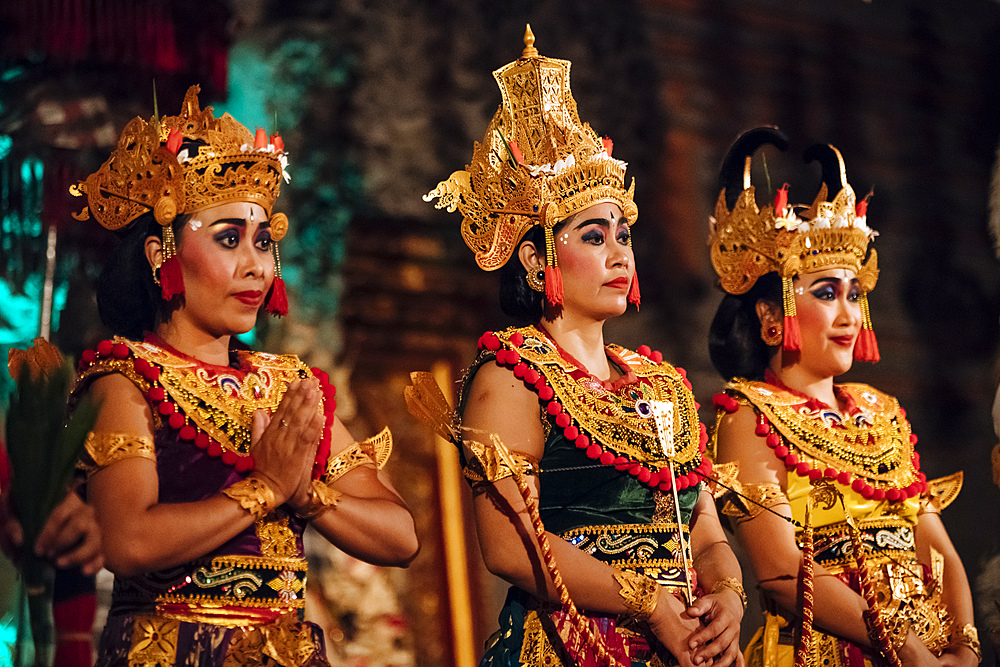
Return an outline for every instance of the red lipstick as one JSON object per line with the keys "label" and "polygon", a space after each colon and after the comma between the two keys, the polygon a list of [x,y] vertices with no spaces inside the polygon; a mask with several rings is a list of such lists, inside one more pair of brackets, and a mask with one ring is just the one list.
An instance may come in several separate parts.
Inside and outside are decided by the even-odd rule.
{"label": "red lipstick", "polygon": [[624,277],[619,277],[605,283],[604,286],[609,287],[615,288],[626,289],[629,287],[629,280]]}
{"label": "red lipstick", "polygon": [[843,347],[849,347],[853,345],[855,341],[855,336],[837,336],[830,339],[836,344]]}
{"label": "red lipstick", "polygon": [[233,296],[248,306],[258,307],[262,304],[263,295],[262,291],[258,290],[248,290],[232,294]]}

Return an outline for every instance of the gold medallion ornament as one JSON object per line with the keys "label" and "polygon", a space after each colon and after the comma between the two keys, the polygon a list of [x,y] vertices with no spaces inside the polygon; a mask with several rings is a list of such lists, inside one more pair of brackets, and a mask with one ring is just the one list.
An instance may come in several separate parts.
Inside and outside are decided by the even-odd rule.
{"label": "gold medallion ornament", "polygon": [[[151,212],[163,229],[163,259],[160,281],[163,298],[168,300],[185,292],[177,260],[173,226],[175,218],[226,203],[243,202],[259,204],[270,218],[283,180],[288,181],[287,158],[281,137],[274,133],[269,139],[262,128],[254,134],[228,114],[215,119],[212,107],[201,109],[198,97],[200,87],[196,85],[188,89],[179,115],[146,120],[136,116],[125,128],[113,153],[98,171],[69,190],[75,196],[86,196],[87,204],[75,218],[82,221],[91,217],[111,231],[122,229],[144,214]],[[277,276],[267,310],[277,315],[287,314],[287,303],[274,243]],[[287,230],[287,217],[280,213],[271,238],[277,243]]]}
{"label": "gold medallion ornament", "polygon": [[[626,162],[611,157],[613,145],[610,139],[600,137],[587,123],[581,122],[569,84],[570,62],[541,56],[534,46],[535,38],[528,25],[524,38],[525,46],[521,58],[493,72],[502,94],[502,103],[489,124],[483,141],[475,143],[471,163],[463,170],[457,171],[424,197],[425,202],[437,198],[436,207],[463,213],[462,234],[482,270],[497,270],[510,259],[521,238],[533,225],[542,225],[546,232],[545,292],[552,306],[562,304],[561,278],[552,237],[552,227],[573,214],[595,204],[607,202],[619,205],[630,226],[639,214],[633,199],[634,183],[625,189]],[[634,281],[629,297],[634,304],[638,301],[638,283]]]}
{"label": "gold medallion ornament", "polygon": [[825,144],[813,145],[805,154],[807,161],[817,161],[822,165],[823,183],[810,206],[788,205],[788,184],[778,190],[773,204],[759,208],[750,176],[752,156],[765,143],[783,150],[788,146],[788,138],[775,127],[760,127],[742,134],[729,150],[720,173],[720,191],[710,229],[709,241],[712,263],[719,277],[720,287],[730,294],[738,295],[748,292],[762,275],[775,271],[781,277],[784,309],[783,346],[785,350],[799,350],[801,344],[792,285],[793,277],[805,272],[837,268],[849,269],[856,273],[861,289],[862,330],[855,348],[855,359],[878,362],[879,354],[870,319],[867,295],[875,286],[878,276],[877,255],[874,249],[868,254],[868,246],[877,234],[867,223],[867,197],[859,201],[847,180],[843,157],[835,147]]}

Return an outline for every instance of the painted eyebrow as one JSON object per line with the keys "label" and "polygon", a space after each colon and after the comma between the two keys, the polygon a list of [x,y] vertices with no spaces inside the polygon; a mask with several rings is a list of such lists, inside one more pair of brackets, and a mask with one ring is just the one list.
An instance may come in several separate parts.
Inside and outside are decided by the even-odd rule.
{"label": "painted eyebrow", "polygon": [[822,278],[819,278],[809,285],[809,289],[822,283],[826,283],[836,285],[846,282],[851,285],[857,284],[859,282],[857,277],[852,277],[849,281],[841,278],[833,277],[826,277]]}
{"label": "painted eyebrow", "polygon": [[[230,224],[243,227],[246,227],[246,220],[242,218],[223,218],[211,223],[210,228],[220,224]],[[266,220],[259,223],[258,229],[269,229],[271,225],[270,220]]]}
{"label": "painted eyebrow", "polygon": [[242,218],[224,218],[215,221],[208,226],[213,227],[222,224],[229,224],[246,227],[246,221]]}
{"label": "painted eyebrow", "polygon": [[585,220],[576,225],[573,229],[578,229],[591,224],[597,224],[609,229],[612,224],[619,226],[624,223],[627,224],[627,219],[623,216],[616,221],[612,221],[608,219],[600,218],[596,218]]}

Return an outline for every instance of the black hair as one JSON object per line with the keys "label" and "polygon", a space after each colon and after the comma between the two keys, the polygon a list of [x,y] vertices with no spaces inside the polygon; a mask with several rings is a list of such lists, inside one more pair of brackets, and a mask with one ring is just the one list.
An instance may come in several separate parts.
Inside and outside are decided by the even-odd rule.
{"label": "black hair", "polygon": [[[101,320],[114,334],[133,340],[141,340],[145,332],[153,330],[159,320],[166,320],[184,296],[177,296],[168,303],[162,302],[160,286],[154,281],[151,267],[145,255],[145,241],[150,236],[162,237],[162,227],[156,221],[152,213],[148,212],[133,220],[118,236],[119,242],[102,270],[97,283],[97,305]],[[184,225],[189,216],[179,216],[172,224],[175,238],[179,242]]]}
{"label": "black hair", "polygon": [[500,270],[500,304],[503,312],[514,319],[518,325],[527,325],[539,322],[544,314],[545,300],[544,292],[535,291],[526,283],[527,271],[521,262],[517,250],[526,241],[532,242],[541,255],[545,253],[544,228],[540,225],[533,225],[525,234],[515,247],[515,251],[505,265]]}
{"label": "black hair", "polygon": [[763,380],[764,373],[777,349],[766,345],[761,338],[761,322],[756,310],[756,303],[761,300],[772,303],[780,308],[782,303],[781,280],[775,271],[760,277],[751,289],[740,295],[725,294],[712,321],[709,333],[709,353],[713,365],[726,381],[738,377],[754,380]]}
{"label": "black hair", "polygon": [[[123,229],[117,232],[119,242],[98,278],[97,289],[98,312],[102,321],[114,334],[133,340],[141,340],[145,332],[153,330],[158,322],[168,320],[172,312],[182,304],[183,295],[176,296],[168,303],[162,302],[160,286],[154,281],[151,267],[145,255],[145,241],[150,235],[162,239],[162,226],[158,224],[151,211],[139,216]],[[177,152],[187,150],[191,158],[197,156],[201,148],[209,145],[203,140],[185,138]],[[191,215],[178,215],[172,224],[175,240],[179,248],[182,231]]]}

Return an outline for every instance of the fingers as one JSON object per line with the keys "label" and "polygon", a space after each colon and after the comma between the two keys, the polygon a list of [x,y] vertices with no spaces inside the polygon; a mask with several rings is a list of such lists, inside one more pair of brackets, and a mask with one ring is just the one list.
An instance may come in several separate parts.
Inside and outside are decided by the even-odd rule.
{"label": "fingers", "polygon": [[739,649],[738,642],[731,642],[721,656],[715,660],[714,667],[728,667],[737,663],[738,659],[742,657]]}
{"label": "fingers", "polygon": [[12,517],[7,516],[0,526],[0,549],[11,561],[17,561],[19,557],[19,553],[23,543],[23,531],[19,522]]}
{"label": "fingers", "polygon": [[59,541],[59,536],[75,513],[87,508],[75,493],[69,493],[55,508],[50,515],[36,541],[34,550],[36,555],[48,558],[53,558],[56,552],[67,545]]}
{"label": "fingers", "polygon": [[271,421],[271,416],[264,410],[258,410],[254,413],[251,431],[252,442],[258,442]]}

